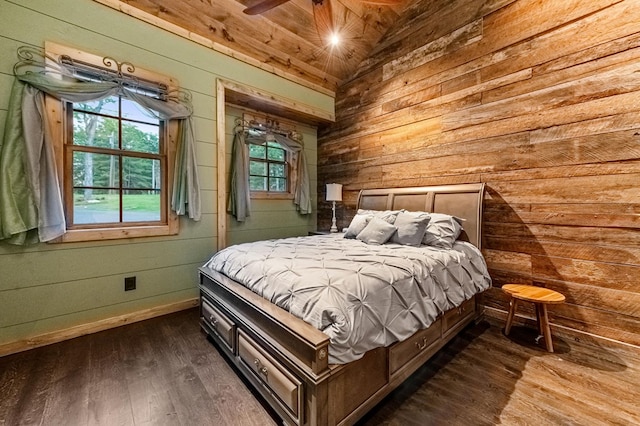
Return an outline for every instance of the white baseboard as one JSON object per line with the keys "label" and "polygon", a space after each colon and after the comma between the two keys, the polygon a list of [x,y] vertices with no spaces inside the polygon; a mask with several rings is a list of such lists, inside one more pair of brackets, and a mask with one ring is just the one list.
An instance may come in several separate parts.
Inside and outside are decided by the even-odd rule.
{"label": "white baseboard", "polygon": [[67,340],[89,334],[156,317],[188,309],[198,305],[198,298],[191,298],[186,300],[147,309],[115,317],[109,318],[48,333],[3,344],[0,344],[0,356],[3,356]]}

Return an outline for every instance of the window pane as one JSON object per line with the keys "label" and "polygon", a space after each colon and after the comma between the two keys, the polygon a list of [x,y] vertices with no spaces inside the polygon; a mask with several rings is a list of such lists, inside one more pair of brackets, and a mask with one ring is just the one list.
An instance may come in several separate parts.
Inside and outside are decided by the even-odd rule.
{"label": "window pane", "polygon": [[98,114],[107,115],[114,117],[118,117],[119,115],[118,111],[119,107],[118,100],[118,96],[112,96],[107,98],[95,101],[74,103],[74,110],[78,110],[96,113]]}
{"label": "window pane", "polygon": [[269,167],[269,176],[275,177],[286,178],[286,169],[284,164],[270,164]]}
{"label": "window pane", "polygon": [[265,159],[266,157],[266,147],[261,145],[257,145],[251,144],[249,146],[249,153],[250,157],[254,158]]}
{"label": "window pane", "polygon": [[118,149],[118,120],[116,119],[103,117],[88,113],[74,111],[73,116],[73,145],[89,146]]}
{"label": "window pane", "polygon": [[123,188],[148,189],[160,189],[161,185],[160,166],[160,161],[153,159],[130,157],[123,157],[123,171],[122,175],[123,181]]}
{"label": "window pane", "polygon": [[128,99],[122,98],[122,118],[138,121],[146,123],[159,125],[159,120],[137,103]]}
{"label": "window pane", "polygon": [[[119,222],[119,196],[118,191],[114,190],[94,189],[87,190],[79,189],[74,190],[73,219],[74,224],[86,224],[109,223]],[[87,198],[86,191],[91,191],[91,196]]]}
{"label": "window pane", "polygon": [[250,161],[250,169],[249,174],[252,175],[263,176],[267,176],[267,163],[263,162],[255,161]]}
{"label": "window pane", "polygon": [[160,129],[159,125],[144,124],[124,121],[122,123],[122,149],[130,151],[141,152],[159,154],[159,133]]}
{"label": "window pane", "polygon": [[267,155],[269,160],[280,161],[284,162],[285,160],[285,151],[281,148],[276,148],[270,147],[269,146]]}
{"label": "window pane", "polygon": [[112,188],[119,186],[119,164],[118,157],[113,155],[89,153],[89,152],[74,151],[73,156],[73,187],[89,187]]}
{"label": "window pane", "polygon": [[286,190],[286,180],[282,178],[270,178],[269,181],[269,191],[280,192],[285,192]]}
{"label": "window pane", "polygon": [[161,217],[161,200],[159,191],[144,190],[126,190],[123,196],[123,222],[130,222],[160,221]]}
{"label": "window pane", "polygon": [[267,177],[250,176],[249,180],[250,186],[250,190],[253,191],[266,191],[267,189]]}

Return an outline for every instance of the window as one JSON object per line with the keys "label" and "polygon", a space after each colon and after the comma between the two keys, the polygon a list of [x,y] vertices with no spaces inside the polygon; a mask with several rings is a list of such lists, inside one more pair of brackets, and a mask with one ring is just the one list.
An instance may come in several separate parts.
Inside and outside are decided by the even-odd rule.
{"label": "window", "polygon": [[164,122],[151,116],[136,103],[118,96],[114,96],[100,100],[84,103],[66,104],[68,130],[72,132],[65,143],[65,176],[66,192],[74,194],[66,199],[67,224],[69,229],[82,229],[110,224],[120,226],[137,223],[161,223],[166,212],[162,207],[166,202],[166,186],[163,178],[166,168],[166,155],[164,151]]}
{"label": "window", "polygon": [[289,178],[287,156],[287,152],[276,142],[269,141],[263,145],[250,143],[249,146],[249,159],[250,161],[249,174],[250,191],[274,193],[288,193],[289,189]]}
{"label": "window", "polygon": [[[46,99],[50,120],[57,124],[54,140],[58,170],[62,171],[60,184],[64,201],[67,232],[61,239],[65,241],[83,241],[178,234],[178,218],[170,208],[170,193],[178,132],[178,120],[163,120],[157,118],[135,101],[118,95],[105,98],[84,102],[62,102],[52,97]],[[104,68],[108,59],[117,65],[119,76],[127,88],[145,96],[161,97],[163,92],[176,88],[171,79],[149,71],[135,69],[132,65],[74,50],[52,43],[47,43],[46,50],[54,59],[63,56],[82,71],[75,76],[88,80],[97,80],[101,77],[93,69]]]}

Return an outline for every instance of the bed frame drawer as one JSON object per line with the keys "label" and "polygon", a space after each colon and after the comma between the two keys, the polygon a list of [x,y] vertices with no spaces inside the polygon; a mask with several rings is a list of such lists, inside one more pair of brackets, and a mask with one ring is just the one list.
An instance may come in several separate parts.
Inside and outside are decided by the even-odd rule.
{"label": "bed frame drawer", "polygon": [[232,352],[234,351],[234,339],[235,325],[230,319],[206,300],[207,299],[202,298],[201,303],[201,311],[204,321],[215,334],[227,345],[228,349]]}
{"label": "bed frame drawer", "polygon": [[407,340],[392,345],[389,349],[389,364],[390,374],[392,374],[402,367],[410,360],[431,347],[431,345],[438,342],[441,336],[442,329],[441,324],[441,319],[438,319],[427,328],[419,331]]}
{"label": "bed frame drawer", "polygon": [[471,316],[475,313],[475,297],[474,297],[464,302],[458,307],[448,311],[443,315],[443,323],[442,327],[443,333],[447,332],[463,321]]}
{"label": "bed frame drawer", "polygon": [[300,418],[301,411],[302,391],[302,382],[299,380],[275,359],[267,353],[245,333],[241,330],[238,331],[238,354],[241,360],[255,375],[259,380],[268,386],[268,387],[288,409],[296,418]]}

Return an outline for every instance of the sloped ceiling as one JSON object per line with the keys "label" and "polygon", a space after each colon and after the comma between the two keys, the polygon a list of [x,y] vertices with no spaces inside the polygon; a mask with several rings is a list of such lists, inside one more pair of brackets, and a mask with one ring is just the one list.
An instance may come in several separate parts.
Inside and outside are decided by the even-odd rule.
{"label": "sloped ceiling", "polygon": [[338,87],[354,73],[361,61],[365,59],[390,26],[398,20],[399,15],[410,0],[399,0],[398,5],[384,6],[367,3],[357,0],[332,0],[334,24],[340,31],[342,42],[338,47],[330,48],[327,40],[320,39],[315,28],[311,0],[291,0],[260,15],[250,16],[242,12],[245,8],[256,4],[261,0],[126,0],[121,2],[112,0],[96,0],[124,11],[123,4],[129,9],[136,9],[154,17],[156,24],[169,23],[185,30],[201,39],[209,40],[226,53],[248,60],[261,67],[310,87],[332,94],[336,91]]}

